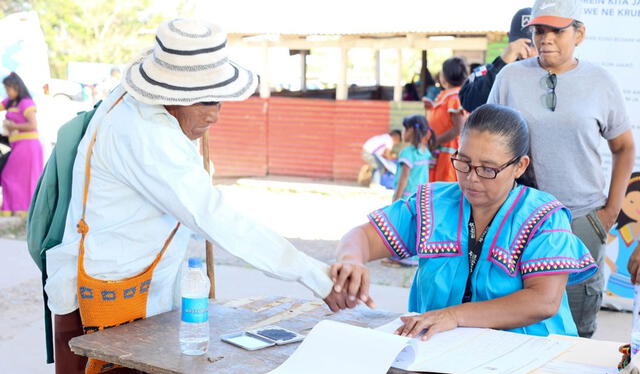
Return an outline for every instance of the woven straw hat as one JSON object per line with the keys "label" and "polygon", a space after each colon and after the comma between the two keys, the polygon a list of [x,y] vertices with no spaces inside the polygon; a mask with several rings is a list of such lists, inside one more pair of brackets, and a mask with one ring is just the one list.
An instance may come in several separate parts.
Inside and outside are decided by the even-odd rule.
{"label": "woven straw hat", "polygon": [[251,96],[256,90],[258,79],[254,73],[229,60],[227,55],[226,34],[216,25],[204,21],[188,19],[176,19],[162,23],[158,28],[154,48],[145,51],[126,67],[122,83],[127,92],[140,101],[148,104],[171,105],[189,105],[201,102],[239,101]]}

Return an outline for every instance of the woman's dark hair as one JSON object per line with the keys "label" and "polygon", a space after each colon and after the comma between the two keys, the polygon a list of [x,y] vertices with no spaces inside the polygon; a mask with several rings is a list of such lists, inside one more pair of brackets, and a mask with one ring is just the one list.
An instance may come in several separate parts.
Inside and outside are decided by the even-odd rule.
{"label": "woman's dark hair", "polygon": [[433,77],[431,73],[428,68],[426,68],[425,85],[425,87],[428,87],[436,85],[436,82]]}
{"label": "woman's dark hair", "polygon": [[460,136],[464,136],[469,130],[475,130],[481,132],[487,131],[489,133],[498,135],[504,138],[514,158],[528,155],[531,161],[528,167],[516,182],[529,187],[537,188],[537,183],[533,166],[533,159],[531,158],[529,129],[527,123],[520,113],[510,108],[504,106],[492,104],[485,104],[474,110],[465,123]]}
{"label": "woman's dark hair", "polygon": [[451,85],[457,87],[462,85],[466,79],[468,75],[467,67],[465,63],[462,58],[456,57],[451,57],[444,62],[442,67],[442,71],[444,78]]}
{"label": "woman's dark hair", "polygon": [[[626,191],[625,196],[631,192],[636,191],[640,191],[640,172],[633,172],[630,177],[630,179]],[[621,210],[619,214],[615,224],[615,228],[620,229],[626,225],[632,222],[637,222],[628,216]]]}
{"label": "woman's dark hair", "polygon": [[402,124],[405,129],[413,129],[413,138],[411,141],[412,144],[417,147],[421,144],[424,137],[429,136],[428,143],[428,148],[431,149],[433,148],[435,141],[435,134],[433,130],[429,127],[426,119],[424,115],[412,115],[404,118]]}
{"label": "woman's dark hair", "polygon": [[7,107],[12,107],[18,105],[22,99],[27,98],[32,98],[26,86],[21,78],[15,72],[11,72],[8,76],[4,78],[2,82],[6,87],[10,87],[16,90],[18,94],[16,98],[12,100],[10,99]]}

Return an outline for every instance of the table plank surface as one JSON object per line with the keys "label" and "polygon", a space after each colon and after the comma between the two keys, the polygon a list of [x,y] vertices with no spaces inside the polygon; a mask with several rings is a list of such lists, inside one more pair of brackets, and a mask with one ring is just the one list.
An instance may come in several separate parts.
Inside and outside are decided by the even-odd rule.
{"label": "table plank surface", "polygon": [[306,335],[320,320],[329,319],[363,327],[378,327],[397,318],[400,314],[361,307],[333,314],[321,300],[312,301],[280,297],[270,297],[220,301],[213,301],[210,305],[209,317],[210,321],[210,337],[209,352],[200,356],[189,356],[181,354],[178,337],[180,318],[179,312],[175,311],[162,314],[140,321],[98,332],[77,337],[69,341],[72,351],[80,355],[91,357],[156,374],[214,373],[219,374],[244,373],[266,373],[277,367],[289,357],[300,343],[271,347],[256,351],[248,351],[220,341],[220,336],[226,334],[274,324]]}
{"label": "table plank surface", "polygon": [[[275,324],[306,335],[320,320],[329,319],[363,327],[378,327],[399,317],[398,313],[369,309],[361,306],[333,314],[321,300],[312,301],[282,297],[268,297],[213,301],[210,305],[210,337],[209,352],[200,356],[181,355],[178,337],[180,318],[179,311],[169,312],[126,325],[74,338],[70,342],[71,349],[77,354],[95,358],[154,374],[168,374],[215,373],[220,374],[243,373],[266,373],[277,367],[291,355],[300,343],[271,347],[256,351],[248,351],[220,341],[221,335]],[[620,358],[617,348],[620,343],[559,336],[553,338],[571,340],[575,345],[555,359],[559,361],[579,363],[604,367],[615,367]],[[390,369],[387,374],[409,373],[401,370]],[[548,374],[544,369],[537,369],[534,374]]]}

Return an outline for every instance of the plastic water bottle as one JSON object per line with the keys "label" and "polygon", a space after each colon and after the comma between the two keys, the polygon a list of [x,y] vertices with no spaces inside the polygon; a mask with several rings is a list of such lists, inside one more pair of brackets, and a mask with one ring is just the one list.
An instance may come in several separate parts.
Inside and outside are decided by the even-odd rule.
{"label": "plastic water bottle", "polygon": [[633,311],[632,322],[631,345],[631,354],[633,358],[640,350],[640,285],[636,284],[634,287],[634,294]]}
{"label": "plastic water bottle", "polygon": [[198,257],[190,257],[188,260],[188,269],[183,275],[181,281],[181,295],[182,299],[181,318],[181,322],[179,334],[180,346],[183,354],[192,355],[200,355],[206,353],[208,349],[209,337],[208,305],[209,299],[210,282],[202,267],[202,259]]}

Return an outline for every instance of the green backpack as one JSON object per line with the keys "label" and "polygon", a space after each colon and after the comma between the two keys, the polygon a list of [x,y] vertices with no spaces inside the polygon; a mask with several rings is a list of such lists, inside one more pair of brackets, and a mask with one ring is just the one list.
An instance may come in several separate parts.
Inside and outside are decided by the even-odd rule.
{"label": "green backpack", "polygon": [[27,227],[27,242],[30,255],[41,270],[43,290],[45,327],[47,354],[47,363],[53,363],[53,337],[51,313],[47,304],[48,298],[43,289],[47,279],[46,264],[46,251],[62,242],[68,209],[70,203],[73,165],[76,157],[78,146],[87,129],[88,125],[101,102],[98,102],[92,110],[78,113],[75,117],[63,125],[58,132],[56,144],[40,178],[32,199],[28,216]]}

